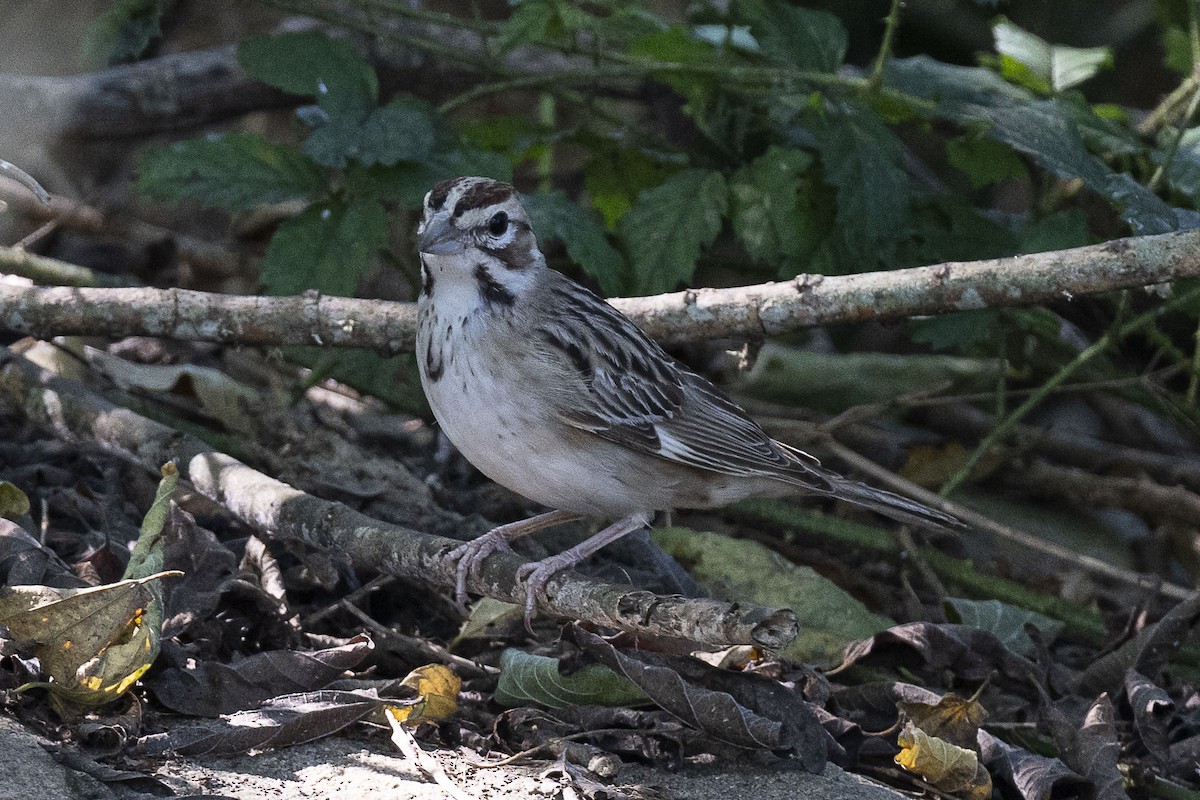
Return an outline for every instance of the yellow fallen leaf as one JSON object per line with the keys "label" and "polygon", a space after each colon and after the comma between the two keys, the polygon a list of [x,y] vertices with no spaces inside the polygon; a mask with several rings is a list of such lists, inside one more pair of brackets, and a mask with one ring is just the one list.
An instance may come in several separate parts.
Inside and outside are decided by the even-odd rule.
{"label": "yellow fallen leaf", "polygon": [[461,679],[447,667],[435,664],[420,667],[410,672],[401,683],[412,690],[417,694],[417,701],[407,706],[389,706],[389,711],[400,721],[413,726],[421,721],[442,719],[454,713],[457,709],[457,696],[461,687]]}

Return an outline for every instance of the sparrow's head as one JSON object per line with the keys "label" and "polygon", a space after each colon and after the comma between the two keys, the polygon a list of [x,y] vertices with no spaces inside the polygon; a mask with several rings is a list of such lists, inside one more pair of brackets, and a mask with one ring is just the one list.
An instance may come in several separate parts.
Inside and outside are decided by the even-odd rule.
{"label": "sparrow's head", "polygon": [[461,177],[440,182],[425,196],[423,221],[418,226],[418,250],[424,255],[449,256],[478,250],[491,255],[504,267],[511,270],[524,270],[538,262],[541,256],[524,210],[513,187],[509,184],[482,177]]}

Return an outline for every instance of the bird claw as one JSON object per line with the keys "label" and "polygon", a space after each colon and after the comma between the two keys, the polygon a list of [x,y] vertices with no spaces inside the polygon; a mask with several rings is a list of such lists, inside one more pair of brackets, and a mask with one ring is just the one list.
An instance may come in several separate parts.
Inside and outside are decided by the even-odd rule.
{"label": "bird claw", "polygon": [[465,615],[468,597],[467,588],[468,578],[477,576],[482,562],[495,552],[513,552],[506,538],[493,531],[460,545],[444,556],[447,561],[455,563],[455,601],[457,606]]}
{"label": "bird claw", "polygon": [[524,590],[524,627],[532,635],[532,621],[535,615],[537,601],[545,598],[545,587],[556,574],[574,565],[575,561],[563,557],[559,554],[536,562],[528,562],[519,566],[516,574],[517,582]]}

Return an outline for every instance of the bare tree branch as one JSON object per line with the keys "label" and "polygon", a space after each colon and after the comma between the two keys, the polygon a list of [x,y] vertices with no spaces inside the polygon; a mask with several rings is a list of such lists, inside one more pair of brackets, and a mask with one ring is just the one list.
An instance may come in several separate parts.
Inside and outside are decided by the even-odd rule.
{"label": "bare tree branch", "polygon": [[[792,281],[723,289],[704,289],[611,301],[651,335],[667,343],[714,338],[758,338],[825,324],[1035,304],[1097,292],[1152,285],[1200,275],[1200,230],[1115,240],[1082,248],[996,259],[842,276],[802,276]],[[147,335],[169,338],[260,345],[312,345],[373,348],[390,354],[413,349],[417,314],[412,303],[317,296],[269,297],[228,296],[177,289],[119,289],[0,286],[0,316],[7,328],[40,336],[73,334],[110,336]],[[0,247],[0,270],[20,271],[31,256],[21,251]]]}
{"label": "bare tree branch", "polygon": [[[62,439],[97,446],[152,471],[171,459],[178,462],[181,476],[203,494],[221,504],[264,537],[290,538],[344,553],[355,566],[397,574],[447,587],[454,586],[454,569],[441,557],[460,542],[377,521],[340,503],[324,500],[267,476],[189,436],[112,403],[78,383],[55,376],[5,348],[0,348],[0,409],[25,416],[36,425]],[[784,647],[797,635],[798,623],[794,613],[749,605],[661,596],[631,587],[604,583],[569,572],[556,575],[547,585],[548,600],[538,603],[541,610],[642,634],[680,638],[711,645],[752,644],[775,650]],[[511,552],[491,555],[467,585],[474,591],[513,602],[524,601],[515,575],[524,560]]]}

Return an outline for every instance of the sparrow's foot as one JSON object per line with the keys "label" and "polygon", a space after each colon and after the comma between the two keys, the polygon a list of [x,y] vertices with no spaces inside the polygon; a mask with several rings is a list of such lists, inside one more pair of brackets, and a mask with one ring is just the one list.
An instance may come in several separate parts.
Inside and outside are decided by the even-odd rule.
{"label": "sparrow's foot", "polygon": [[455,564],[455,600],[459,608],[465,612],[467,600],[467,582],[469,578],[477,575],[483,561],[496,552],[512,552],[510,542],[539,530],[578,519],[579,515],[562,511],[553,511],[524,520],[499,526],[477,538],[455,548],[445,555],[445,560]]}
{"label": "sparrow's foot", "polygon": [[575,546],[561,553],[536,562],[529,562],[518,568],[517,577],[525,588],[525,629],[532,634],[532,624],[538,600],[546,600],[545,587],[556,574],[581,562],[600,549],[622,537],[649,524],[650,514],[639,513],[621,519]]}

